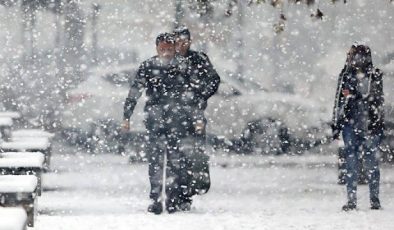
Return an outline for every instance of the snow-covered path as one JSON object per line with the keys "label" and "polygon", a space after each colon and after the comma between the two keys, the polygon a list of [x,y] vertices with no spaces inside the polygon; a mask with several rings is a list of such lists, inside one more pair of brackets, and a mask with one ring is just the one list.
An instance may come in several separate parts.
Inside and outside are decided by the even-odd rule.
{"label": "snow-covered path", "polygon": [[126,157],[107,154],[93,156],[83,153],[54,153],[53,168],[57,171],[45,175],[44,180],[45,191],[38,201],[39,213],[35,229],[46,230],[80,230],[130,229],[134,230],[167,229],[175,230],[180,229],[194,230],[209,229],[227,230],[252,229],[393,229],[392,216],[394,212],[394,167],[386,165],[382,167],[381,199],[384,209],[379,211],[371,211],[369,207],[367,186],[360,186],[359,195],[359,211],[345,213],[340,210],[345,201],[345,192],[344,187],[336,184],[336,157],[332,155],[323,156],[309,155],[288,157],[248,156],[211,156],[212,187],[209,193],[194,200],[192,212],[187,213],[165,214],[158,216],[146,213],[146,209],[149,203],[147,168],[146,164],[128,164]]}

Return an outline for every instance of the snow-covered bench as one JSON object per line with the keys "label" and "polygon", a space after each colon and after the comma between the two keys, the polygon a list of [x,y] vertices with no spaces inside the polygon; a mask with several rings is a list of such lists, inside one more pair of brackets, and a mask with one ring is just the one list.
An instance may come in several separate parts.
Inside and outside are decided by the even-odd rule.
{"label": "snow-covered bench", "polygon": [[[12,137],[13,139],[30,138],[45,137],[50,139],[55,135],[53,134],[41,129],[20,129],[18,130],[12,130],[12,133],[6,133],[10,136],[7,137]],[[22,117],[20,113],[19,112],[11,111],[3,111],[5,112],[0,112],[0,128],[2,124],[7,127],[12,127],[13,123],[14,120],[18,120]]]}
{"label": "snow-covered bench", "polygon": [[44,169],[47,170],[49,169],[51,156],[51,143],[49,139],[45,137],[36,137],[38,138],[33,138],[19,139],[8,141],[4,141],[0,143],[0,148],[1,152],[40,152],[44,154],[45,158],[44,165]]}
{"label": "snow-covered bench", "polygon": [[7,152],[3,153],[0,153],[0,175],[34,175],[38,178],[37,192],[38,196],[41,196],[42,188],[42,174],[44,167],[45,155],[39,152]]}
{"label": "snow-covered bench", "polygon": [[0,207],[0,229],[3,230],[26,230],[27,220],[27,216],[25,210],[22,208],[4,208]]}
{"label": "snow-covered bench", "polygon": [[27,214],[28,219],[27,223],[29,227],[33,227],[36,214],[36,199],[37,181],[37,177],[30,175],[4,175],[0,177],[0,206],[7,207],[23,207]]}

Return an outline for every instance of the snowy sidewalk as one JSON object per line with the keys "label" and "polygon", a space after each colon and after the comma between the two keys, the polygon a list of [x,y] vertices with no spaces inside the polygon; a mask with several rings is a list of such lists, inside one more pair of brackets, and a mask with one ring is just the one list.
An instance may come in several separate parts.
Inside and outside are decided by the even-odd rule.
{"label": "snowy sidewalk", "polygon": [[146,213],[146,209],[149,203],[148,194],[149,187],[146,164],[128,165],[126,157],[107,154],[94,156],[82,153],[69,154],[53,152],[53,168],[58,171],[44,175],[44,192],[38,203],[39,213],[35,229],[46,230],[52,229],[65,230],[99,230],[114,229],[118,230],[183,229],[191,230],[212,229],[224,230],[231,229],[237,230],[242,229],[393,229],[392,215],[394,211],[394,167],[385,165],[382,169],[381,199],[384,210],[374,211],[369,210],[367,186],[360,186],[359,195],[359,211],[347,213],[342,212],[340,208],[345,202],[345,187],[337,184],[336,156],[323,156],[309,155],[289,157],[247,156],[219,156],[211,157],[211,166],[212,187],[208,194],[196,198],[191,213],[164,214],[159,216]]}

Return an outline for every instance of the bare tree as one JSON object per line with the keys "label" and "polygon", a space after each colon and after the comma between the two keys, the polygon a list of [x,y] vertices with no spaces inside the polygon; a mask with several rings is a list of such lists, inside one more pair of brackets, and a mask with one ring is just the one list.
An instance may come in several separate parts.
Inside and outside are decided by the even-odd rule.
{"label": "bare tree", "polygon": [[65,83],[64,81],[65,87],[72,87],[78,83],[82,80],[82,66],[84,63],[83,57],[85,56],[84,46],[84,42],[85,20],[83,13],[78,4],[77,0],[66,0],[64,11],[65,22],[64,23],[64,37],[65,35],[64,46],[62,52],[64,63],[64,69]]}

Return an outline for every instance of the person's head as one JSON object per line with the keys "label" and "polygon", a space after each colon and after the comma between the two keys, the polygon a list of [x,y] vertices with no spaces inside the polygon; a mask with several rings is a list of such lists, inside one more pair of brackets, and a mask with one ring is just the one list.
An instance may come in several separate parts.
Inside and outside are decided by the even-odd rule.
{"label": "person's head", "polygon": [[165,63],[168,63],[174,58],[175,54],[175,40],[173,35],[168,33],[162,33],[158,35],[156,39],[156,48],[159,59]]}
{"label": "person's head", "polygon": [[372,65],[372,60],[371,51],[369,47],[365,45],[353,44],[348,53],[348,64],[352,67],[356,69],[363,70],[365,70]]}
{"label": "person's head", "polygon": [[175,44],[176,50],[176,52],[183,56],[185,56],[189,49],[190,49],[191,43],[191,37],[189,29],[185,26],[183,26],[176,28],[174,31],[174,35],[176,40]]}

